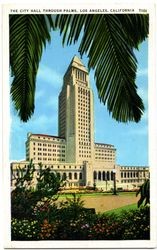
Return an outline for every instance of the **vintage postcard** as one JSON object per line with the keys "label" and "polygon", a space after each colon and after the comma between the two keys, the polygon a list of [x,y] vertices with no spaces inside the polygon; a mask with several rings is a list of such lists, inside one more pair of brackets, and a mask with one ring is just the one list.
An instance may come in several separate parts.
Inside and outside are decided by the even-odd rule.
{"label": "vintage postcard", "polygon": [[156,111],[155,54],[156,49],[155,40],[155,4],[123,4],[117,3],[111,5],[100,1],[98,5],[73,3],[69,5],[64,3],[35,5],[3,5],[3,101],[2,105],[3,113],[3,172],[5,199],[5,216],[3,220],[5,248],[140,248],[151,248],[157,246],[156,238],[157,226],[156,211],[157,207],[155,198],[156,190],[155,176],[157,172],[155,164],[156,160],[156,129],[154,120]]}

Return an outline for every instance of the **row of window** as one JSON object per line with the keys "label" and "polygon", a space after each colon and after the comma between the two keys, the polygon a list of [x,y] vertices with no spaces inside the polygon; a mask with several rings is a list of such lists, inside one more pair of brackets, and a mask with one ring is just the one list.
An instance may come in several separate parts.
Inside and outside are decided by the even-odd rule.
{"label": "row of window", "polygon": [[121,172],[121,178],[128,178],[132,177],[130,178],[135,177],[140,177],[141,176],[140,173],[141,175],[142,173],[143,177],[146,177],[146,173],[145,172],[141,173],[137,172]]}
{"label": "row of window", "polygon": [[147,167],[147,169],[144,167],[121,167],[122,170],[144,170],[144,171],[148,169]]}
{"label": "row of window", "polygon": [[108,172],[104,171],[97,171],[99,172],[95,171],[94,170],[93,175],[94,180],[107,181],[113,180],[114,178],[114,176],[113,171],[106,171]]}
{"label": "row of window", "polygon": [[[65,154],[60,154],[52,153],[54,154],[47,153],[49,154],[45,153],[42,153],[38,152],[37,156],[38,155],[43,156],[41,155],[46,156],[52,156],[65,157]],[[33,154],[34,155],[36,155],[35,151]]]}
{"label": "row of window", "polygon": [[79,150],[79,153],[91,153],[91,150],[88,151],[84,150]]}
{"label": "row of window", "polygon": [[82,122],[78,121],[78,128],[82,131],[80,132],[89,131],[90,130],[90,126],[91,122],[90,121],[86,121]]}
{"label": "row of window", "polygon": [[[85,122],[86,120],[86,122],[89,121],[90,121],[90,114],[82,115],[83,114],[78,114],[79,120],[80,121],[81,121]],[[80,119],[81,116],[82,119]]]}
{"label": "row of window", "polygon": [[94,150],[97,152],[102,152],[111,153],[113,151],[111,150],[106,150],[105,148],[103,149],[98,149],[100,150],[96,149]]}
{"label": "row of window", "polygon": [[49,165],[45,165],[45,168],[49,167],[53,169],[57,168],[58,169],[63,169],[61,168],[68,169],[66,168],[71,169],[82,169],[82,166],[75,166],[67,165],[69,166],[63,165],[65,166],[61,166],[57,165],[59,166]]}
{"label": "row of window", "polygon": [[36,157],[32,158],[35,160],[42,161],[63,161],[64,163],[65,159],[66,158],[40,158],[42,157],[34,158]]}
{"label": "row of window", "polygon": [[99,144],[95,143],[96,150],[100,149],[99,148],[99,147],[104,148],[113,148],[113,146],[112,145],[104,144]]}
{"label": "row of window", "polygon": [[[84,101],[85,102],[87,102],[89,99],[87,94],[87,96],[81,93],[78,93],[78,100],[80,100],[80,99]],[[87,89],[87,91],[88,91],[88,90]]]}
{"label": "row of window", "polygon": [[90,138],[90,134],[84,134],[86,135],[82,134],[79,134],[79,137],[82,138]]}
{"label": "row of window", "polygon": [[47,147],[45,146],[49,147],[52,147],[65,148],[65,145],[51,144],[40,143],[36,143],[34,142],[33,144],[34,146],[39,145],[37,146],[42,146]]}
{"label": "row of window", "polygon": [[[84,147],[81,148],[83,148],[86,146],[88,148],[87,146],[90,146],[91,144],[91,142],[85,142],[79,141],[79,145],[83,145]],[[80,148],[82,147],[80,146],[78,147]]]}
{"label": "row of window", "polygon": [[[56,138],[50,137],[52,138],[48,137],[44,138],[46,137],[41,137],[39,136],[37,137],[39,139],[50,140],[62,142],[66,141],[64,139]],[[36,139],[36,137],[34,138],[35,137],[31,138],[32,139],[34,139],[32,140]]]}
{"label": "row of window", "polygon": [[112,161],[110,162],[114,161],[114,158],[102,157],[95,157],[96,160],[103,160]]}
{"label": "row of window", "polygon": [[59,149],[52,149],[52,150],[45,148],[33,148],[34,151],[38,150],[39,151],[43,151],[56,152],[60,152],[65,153],[65,150]]}
{"label": "row of window", "polygon": [[72,172],[66,173],[64,172],[63,174],[59,173],[59,174],[63,176],[61,177],[66,180],[68,179],[69,180],[73,180],[71,179],[77,180],[78,179],[82,180],[83,179],[83,175],[80,171],[80,173],[74,172],[76,173],[70,173]]}
{"label": "row of window", "polygon": [[[68,180],[66,179],[71,180],[79,180],[77,179],[81,180],[83,179],[83,175],[80,171],[80,173],[74,172],[73,174],[72,172],[66,173],[65,172],[63,173],[57,172],[57,174],[65,180]],[[14,171],[14,175],[18,177],[21,177],[22,175],[22,171],[24,174],[25,170],[21,171]],[[39,176],[39,174],[41,173],[37,172],[37,176]]]}
{"label": "row of window", "polygon": [[112,152],[109,154],[105,153],[107,151],[105,151],[102,153],[95,153],[96,156],[112,156],[113,155]]}
{"label": "row of window", "polygon": [[81,87],[78,87],[78,93],[79,93],[83,95],[90,96],[90,94],[89,90],[85,89]]}
{"label": "row of window", "polygon": [[85,82],[86,82],[86,73],[80,70],[76,69],[75,70],[75,75],[77,79],[82,81]]}
{"label": "row of window", "polygon": [[79,154],[80,159],[81,158],[91,158],[91,154],[89,153],[88,155],[82,154],[83,155]]}
{"label": "row of window", "polygon": [[[127,180],[121,180],[121,183],[134,183],[139,182],[139,179],[130,179],[132,180],[129,179]],[[144,179],[143,180],[144,182]],[[141,181],[141,180],[140,179],[140,181]]]}

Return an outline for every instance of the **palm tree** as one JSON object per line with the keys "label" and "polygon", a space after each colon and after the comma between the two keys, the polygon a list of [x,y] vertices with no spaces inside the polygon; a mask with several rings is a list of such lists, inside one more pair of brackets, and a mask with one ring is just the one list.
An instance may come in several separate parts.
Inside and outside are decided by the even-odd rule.
{"label": "palm tree", "polygon": [[77,42],[80,37],[79,51],[81,58],[85,53],[89,59],[88,64],[89,70],[94,69],[95,75],[95,79],[99,97],[102,102],[107,105],[107,109],[114,119],[121,122],[135,121],[139,122],[144,111],[144,106],[142,100],[137,93],[137,87],[135,83],[137,67],[137,61],[133,50],[138,48],[140,43],[147,38],[148,34],[149,19],[147,14],[111,14],[89,15],[59,15],[10,15],[10,63],[13,79],[11,87],[11,96],[16,109],[21,120],[25,122],[31,117],[34,111],[34,103],[36,80],[37,71],[42,54],[43,47],[46,46],[46,42],[51,40],[50,34],[51,30],[59,29],[62,36],[63,44],[69,45]]}

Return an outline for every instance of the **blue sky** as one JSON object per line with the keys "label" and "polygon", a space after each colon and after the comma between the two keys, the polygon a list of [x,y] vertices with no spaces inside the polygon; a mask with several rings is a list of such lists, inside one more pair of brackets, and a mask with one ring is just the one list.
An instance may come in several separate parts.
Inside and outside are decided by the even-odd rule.
{"label": "blue sky", "polygon": [[[35,108],[34,116],[26,123],[21,122],[16,113],[12,104],[10,105],[12,124],[11,122],[10,137],[10,160],[18,160],[25,159],[25,143],[28,132],[54,135],[58,135],[58,96],[62,86],[63,80],[63,76],[70,62],[74,55],[79,56],[78,51],[78,44],[71,46],[62,47],[61,39],[58,32],[52,32],[52,39],[51,44],[47,44],[46,50],[44,50],[37,77],[36,87]],[[146,110],[140,122],[136,124],[131,122],[126,124],[119,123],[111,118],[105,106],[101,104],[97,96],[97,92],[94,80],[94,73],[90,71],[90,84],[94,92],[94,106],[95,128],[95,141],[98,142],[113,144],[117,150],[117,164],[124,165],[148,165],[148,106],[148,93],[147,89],[148,85],[148,44],[146,40],[140,46],[139,51],[135,51],[138,62],[138,69],[136,83],[138,87],[138,91],[144,102]],[[87,65],[87,59],[85,56],[81,59],[85,66]]]}

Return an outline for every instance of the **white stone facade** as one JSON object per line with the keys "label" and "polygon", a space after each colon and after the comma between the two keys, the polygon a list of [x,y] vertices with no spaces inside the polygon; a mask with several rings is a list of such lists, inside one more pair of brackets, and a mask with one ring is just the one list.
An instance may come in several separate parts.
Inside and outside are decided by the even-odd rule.
{"label": "white stone facade", "polygon": [[[93,185],[104,190],[110,190],[113,186],[113,169],[116,169],[116,179],[117,187],[125,189],[135,188],[144,181],[144,179],[148,178],[149,170],[145,167],[124,167],[116,165],[116,150],[114,146],[109,144],[99,143],[94,143],[94,120],[93,93],[90,87],[88,72],[87,70],[78,57],[75,56],[72,60],[64,76],[63,85],[62,89],[59,95],[58,116],[58,136],[28,133],[26,144],[26,161],[20,162],[15,162],[11,163],[12,171],[15,175],[19,175],[18,170],[17,171],[19,164],[24,170],[32,158],[36,168],[36,174],[38,174],[38,164],[41,162],[45,168],[49,167],[54,171],[58,172],[62,176],[66,176],[66,188],[88,187],[87,186],[93,187]],[[137,177],[137,172],[140,173]]]}

